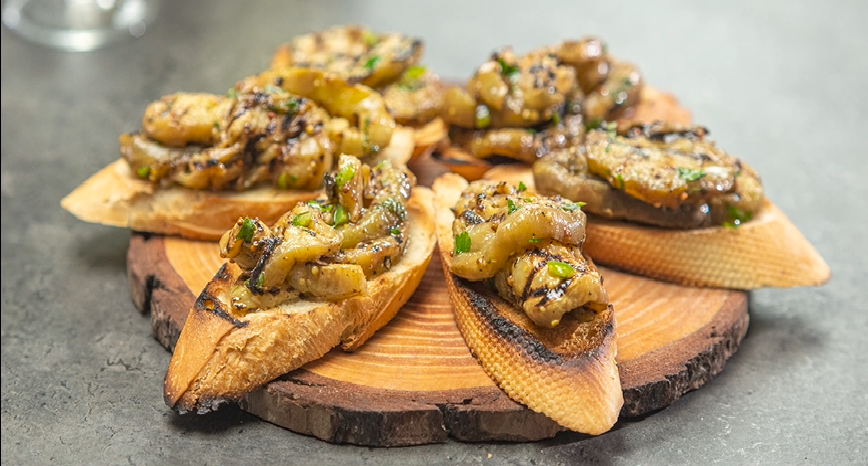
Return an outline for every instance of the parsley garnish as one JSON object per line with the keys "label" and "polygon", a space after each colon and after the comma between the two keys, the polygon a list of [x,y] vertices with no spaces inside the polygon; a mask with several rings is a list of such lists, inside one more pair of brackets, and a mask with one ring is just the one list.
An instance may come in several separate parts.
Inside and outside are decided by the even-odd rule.
{"label": "parsley garnish", "polygon": [[547,263],[548,273],[551,275],[562,279],[566,279],[571,277],[575,275],[575,269],[570,265],[566,263],[557,261],[550,261]]}
{"label": "parsley garnish", "polygon": [[511,76],[519,72],[519,68],[518,65],[512,65],[506,64],[503,58],[498,58],[497,62],[501,65],[501,73],[506,76],[511,78]]}
{"label": "parsley garnish", "polygon": [[507,201],[507,209],[509,215],[519,209],[515,204],[513,200],[509,199]]}
{"label": "parsley garnish", "polygon": [[745,222],[752,220],[753,215],[752,211],[743,211],[731,205],[728,205],[727,210],[729,218],[729,221],[724,221],[723,226],[734,230],[738,228],[738,226]]}
{"label": "parsley garnish", "polygon": [[236,240],[240,239],[246,242],[251,242],[253,238],[255,230],[255,226],[253,222],[246,216],[236,236]]}
{"label": "parsley garnish", "polygon": [[574,203],[567,203],[562,206],[562,210],[569,212],[577,210],[586,205],[586,203],[584,202],[576,202]]}
{"label": "parsley garnish", "polygon": [[677,168],[678,172],[678,177],[686,181],[695,181],[700,179],[706,176],[706,173],[700,169],[689,169],[681,167]]}
{"label": "parsley garnish", "polygon": [[341,204],[337,204],[334,214],[333,219],[333,223],[335,227],[339,226],[349,221],[348,215]]}
{"label": "parsley garnish", "polygon": [[526,191],[527,188],[523,181],[519,181],[517,189],[518,192],[522,192]]}
{"label": "parsley garnish", "polygon": [[402,221],[406,219],[406,210],[403,204],[397,201],[393,198],[388,198],[381,203],[381,206],[397,215]]}
{"label": "parsley garnish", "polygon": [[369,72],[373,72],[374,69],[376,65],[379,61],[381,56],[377,55],[371,55],[367,60],[364,65],[364,68]]}
{"label": "parsley garnish", "polygon": [[139,178],[144,179],[148,179],[150,172],[150,167],[141,167],[137,169],[137,174]]}
{"label": "parsley garnish", "polygon": [[397,228],[392,228],[391,231],[391,235],[396,236],[400,236],[401,232],[401,230]]}
{"label": "parsley garnish", "polygon": [[490,112],[487,106],[481,104],[476,107],[476,128],[484,128],[488,127],[491,123],[491,117]]}
{"label": "parsley garnish", "polygon": [[351,180],[352,180],[355,175],[355,166],[351,164],[345,164],[339,171],[336,176],[336,184],[339,189],[343,188],[343,186]]}
{"label": "parsley garnish", "polygon": [[298,214],[293,218],[292,223],[294,226],[307,227],[312,220],[312,213],[308,211]]}
{"label": "parsley garnish", "polygon": [[465,231],[455,236],[454,241],[455,241],[454,254],[457,255],[469,252],[471,245],[471,239],[469,234]]}

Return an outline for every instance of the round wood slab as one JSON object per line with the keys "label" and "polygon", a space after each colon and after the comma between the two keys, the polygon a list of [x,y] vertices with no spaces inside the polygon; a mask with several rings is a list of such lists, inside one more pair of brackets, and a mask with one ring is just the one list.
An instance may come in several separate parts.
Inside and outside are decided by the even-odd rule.
{"label": "round wood slab", "polygon": [[[531,441],[551,437],[563,429],[551,420],[509,399],[488,377],[470,353],[454,321],[437,251],[418,290],[393,320],[353,354],[335,350],[249,395],[241,404],[244,409],[272,423],[331,442],[378,446],[392,446],[444,442],[448,436],[464,441]],[[637,416],[669,405],[685,393],[703,385],[722,370],[727,359],[736,351],[748,328],[747,293],[739,291],[683,287],[601,268],[617,320],[618,365],[625,398],[621,418]],[[168,349],[172,350],[196,296],[222,264],[216,244],[133,232],[128,253],[128,271],[133,301],[142,313],[150,312],[154,336]]]}

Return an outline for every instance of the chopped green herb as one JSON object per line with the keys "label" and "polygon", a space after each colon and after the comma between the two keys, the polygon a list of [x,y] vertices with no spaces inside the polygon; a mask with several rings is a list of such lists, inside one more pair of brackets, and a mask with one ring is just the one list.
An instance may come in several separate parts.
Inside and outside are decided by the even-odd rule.
{"label": "chopped green herb", "polygon": [[266,85],[264,89],[265,89],[265,92],[272,94],[282,94],[286,93],[286,91],[280,87],[272,85]]}
{"label": "chopped green herb", "polygon": [[391,235],[396,236],[400,236],[401,232],[401,230],[397,228],[392,228],[391,231]]}
{"label": "chopped green herb", "polygon": [[402,78],[412,80],[414,81],[420,78],[426,71],[426,67],[419,65],[414,65],[407,69]]}
{"label": "chopped green herb", "polygon": [[364,68],[369,72],[373,72],[373,71],[380,59],[380,55],[371,55],[367,60],[364,65]]}
{"label": "chopped green herb", "polygon": [[391,164],[389,163],[391,163],[389,159],[382,159],[375,167],[376,170],[381,170],[385,168]]}
{"label": "chopped green herb", "polygon": [[517,188],[518,192],[522,192],[526,191],[527,188],[523,181],[519,181],[518,186]]}
{"label": "chopped green herb", "polygon": [[284,101],[280,101],[275,103],[272,108],[277,112],[286,113],[295,113],[297,109],[299,104],[299,100],[293,97],[289,97]]}
{"label": "chopped green herb", "polygon": [[589,121],[585,126],[586,130],[588,131],[601,128],[603,123],[602,119],[598,118]]}
{"label": "chopped green herb", "polygon": [[569,278],[575,275],[575,269],[570,265],[566,263],[557,261],[549,261],[547,264],[548,269],[548,273],[553,276],[563,279]]}
{"label": "chopped green herb", "polygon": [[552,116],[551,120],[553,125],[557,126],[561,125],[561,117],[559,113],[555,112]]}
{"label": "chopped green herb", "polygon": [[284,172],[278,177],[277,184],[278,189],[287,189],[296,182],[298,178],[294,175],[290,175]]}
{"label": "chopped green herb", "polygon": [[308,211],[298,214],[293,218],[292,223],[294,226],[307,227],[312,220],[312,213]]}
{"label": "chopped green herb", "polygon": [[256,281],[256,285],[258,288],[262,288],[264,284],[265,280],[265,273],[261,272],[258,276]]}
{"label": "chopped green herb", "polygon": [[348,215],[341,204],[337,204],[334,212],[333,221],[334,227],[336,227],[346,223],[348,223],[349,219]]}
{"label": "chopped green herb", "polygon": [[621,174],[619,173],[617,174],[616,174],[615,178],[618,182],[618,189],[624,190],[625,188],[625,182]]}
{"label": "chopped green herb", "polygon": [[324,210],[323,206],[318,202],[314,200],[309,200],[306,204],[313,209],[317,210],[322,211]]}
{"label": "chopped green herb", "polygon": [[345,164],[339,171],[336,176],[336,184],[339,189],[343,188],[345,184],[352,180],[354,178],[356,170],[354,164]]}
{"label": "chopped green herb", "polygon": [[529,128],[528,127],[527,132],[532,135],[536,135],[537,133],[537,131],[533,128]]}
{"label": "chopped green herb", "polygon": [[253,238],[256,229],[254,223],[249,218],[245,217],[239,230],[236,236],[236,240],[240,239],[246,242],[251,242]]}
{"label": "chopped green herb", "polygon": [[510,65],[506,63],[502,58],[498,58],[497,62],[501,65],[501,71],[502,75],[506,76],[511,78],[511,77],[519,72],[519,68],[518,65]]}
{"label": "chopped green herb", "polygon": [[220,125],[218,121],[214,121],[213,126],[213,128],[219,131],[220,129]]}
{"label": "chopped green herb", "polygon": [[743,211],[731,205],[727,205],[727,210],[729,218],[729,221],[725,221],[722,225],[728,228],[735,229],[740,225],[745,222],[752,220],[753,212],[751,211]]}
{"label": "chopped green herb", "polygon": [[379,40],[376,34],[369,30],[365,30],[363,33],[363,42],[369,47],[374,46]]}
{"label": "chopped green herb", "polygon": [[538,238],[534,237],[530,239],[529,238],[528,243],[534,244],[542,242],[543,240],[542,238]]}
{"label": "chopped green herb", "polygon": [[584,202],[577,202],[573,203],[565,203],[562,207],[563,210],[569,212],[581,209],[581,207],[587,204]]}
{"label": "chopped green herb", "polygon": [[742,171],[740,169],[735,172],[734,177],[738,177],[741,176]]}
{"label": "chopped green herb", "polygon": [[393,198],[388,198],[381,203],[381,206],[397,215],[401,220],[406,220],[406,210],[403,204],[397,201]]}
{"label": "chopped green herb", "polygon": [[137,174],[139,178],[144,179],[148,179],[150,172],[150,167],[144,166],[146,167],[141,167],[137,169]]}
{"label": "chopped green herb", "polygon": [[471,238],[467,232],[463,232],[457,235],[456,234],[454,241],[455,241],[454,254],[457,255],[469,252],[471,245]]}
{"label": "chopped green herb", "polygon": [[476,128],[487,128],[491,123],[491,117],[489,109],[486,105],[481,104],[476,107]]}
{"label": "chopped green herb", "polygon": [[610,142],[614,141],[617,135],[617,123],[613,122],[609,122],[607,125],[607,134]]}
{"label": "chopped green herb", "polygon": [[238,94],[236,89],[233,87],[228,90],[226,95],[230,98],[237,98]]}
{"label": "chopped green herb", "polygon": [[513,200],[509,199],[507,200],[508,214],[510,214],[514,212],[520,208],[515,205],[515,204]]}
{"label": "chopped green herb", "polygon": [[677,169],[678,173],[678,177],[686,181],[695,181],[700,179],[706,176],[706,174],[703,170],[699,169],[688,169],[680,167]]}

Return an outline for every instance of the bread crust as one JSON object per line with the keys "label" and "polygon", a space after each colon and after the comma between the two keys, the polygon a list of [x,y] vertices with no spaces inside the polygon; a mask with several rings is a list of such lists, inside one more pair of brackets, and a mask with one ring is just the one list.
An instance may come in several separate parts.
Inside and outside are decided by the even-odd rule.
{"label": "bread crust", "polygon": [[229,311],[229,293],[241,271],[235,263],[225,264],[202,292],[189,313],[172,356],[164,383],[164,398],[167,405],[180,412],[207,412],[228,401],[238,401],[247,393],[284,374],[320,357],[339,344],[348,352],[356,349],[393,318],[417,287],[430,260],[436,240],[434,230],[433,193],[428,188],[416,187],[408,204],[408,245],[402,260],[389,271],[368,281],[368,294],[333,302],[321,300],[303,300],[253,312],[243,317],[234,317]]}
{"label": "bread crust", "polygon": [[[88,179],[61,201],[61,206],[81,220],[89,222],[128,228],[139,231],[176,235],[186,238],[200,240],[216,240],[235,223],[239,216],[246,215],[258,218],[268,224],[273,223],[298,202],[313,199],[321,195],[323,190],[302,191],[261,188],[237,192],[196,190],[179,187],[160,188],[149,182],[135,177],[126,161],[120,158]],[[394,162],[404,166],[414,152],[414,130],[409,128],[395,128],[390,145],[384,151],[384,155]]]}
{"label": "bread crust", "polygon": [[[760,213],[755,218],[733,229],[720,226],[686,230],[665,229],[623,221],[609,220],[589,214],[584,249],[598,263],[636,274],[689,286],[713,287],[748,290],[767,287],[782,288],[823,285],[831,276],[830,268],[810,243],[775,205],[766,198]],[[529,167],[501,166],[486,172],[485,178],[499,181],[522,182],[532,190],[534,186],[533,172]]]}
{"label": "bread crust", "polygon": [[616,423],[623,401],[619,373],[616,365],[615,316],[611,306],[587,322],[566,316],[555,329],[545,329],[535,325],[525,313],[502,299],[483,283],[473,283],[455,276],[450,271],[453,248],[452,225],[454,214],[451,209],[468,183],[458,175],[449,173],[438,178],[434,184],[437,220],[437,234],[446,281],[458,326],[471,351],[491,378],[513,399],[536,411],[541,412],[568,429],[595,435],[608,431]]}

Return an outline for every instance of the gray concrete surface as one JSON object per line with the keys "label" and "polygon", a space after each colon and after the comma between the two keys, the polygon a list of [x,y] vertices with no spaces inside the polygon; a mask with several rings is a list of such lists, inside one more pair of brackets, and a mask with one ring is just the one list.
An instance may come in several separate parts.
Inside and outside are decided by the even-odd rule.
{"label": "gray concrete surface", "polygon": [[[142,38],[88,54],[61,53],[27,43],[2,30],[2,365],[2,464],[390,464],[413,465],[450,464],[866,464],[868,456],[868,292],[868,250],[865,239],[868,216],[866,128],[868,121],[868,2],[562,2],[309,2],[219,0],[210,2],[164,2],[158,20]],[[763,175],[768,194],[824,256],[835,275],[825,287],[753,292],[750,330],[742,347],[718,379],[667,408],[595,438],[566,434],[538,443],[448,444],[391,449],[333,445],[293,433],[231,408],[203,417],[174,415],[161,401],[161,383],[170,355],[151,338],[148,319],[133,310],[125,270],[128,231],[80,222],[59,207],[59,200],[95,171],[117,158],[117,134],[137,128],[145,105],[157,97],[178,91],[224,92],[235,80],[264,69],[275,46],[298,33],[348,21],[419,34],[427,41],[425,62],[446,77],[466,77],[493,48],[509,43],[521,51],[569,37],[596,33],[609,42],[612,54],[639,63],[649,83],[675,93],[724,148],[751,163]]]}

